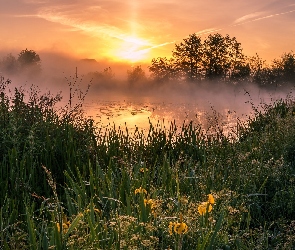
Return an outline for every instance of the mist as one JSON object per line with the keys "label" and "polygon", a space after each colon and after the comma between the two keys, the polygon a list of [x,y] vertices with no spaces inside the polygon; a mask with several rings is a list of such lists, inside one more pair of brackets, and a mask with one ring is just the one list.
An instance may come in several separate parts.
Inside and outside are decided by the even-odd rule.
{"label": "mist", "polygon": [[[147,117],[161,120],[162,119],[178,120],[179,122],[193,120],[200,123],[204,123],[204,119],[200,120],[200,112],[209,116],[213,114],[221,114],[225,119],[229,115],[241,118],[252,116],[254,106],[259,109],[264,103],[272,103],[277,100],[284,99],[292,93],[292,88],[266,89],[249,82],[243,82],[236,85],[211,81],[202,81],[201,83],[181,82],[174,81],[157,83],[149,78],[148,65],[119,63],[105,60],[100,62],[90,58],[75,58],[65,54],[58,53],[40,52],[41,64],[42,71],[37,74],[30,72],[15,74],[10,74],[6,72],[1,72],[2,78],[11,80],[11,90],[15,87],[20,87],[29,90],[32,85],[37,86],[41,94],[48,92],[54,95],[60,93],[63,98],[62,105],[66,105],[71,97],[73,104],[83,102],[85,114],[90,116],[102,124],[108,122],[113,118],[113,123],[117,121],[122,125],[125,117],[131,126],[141,123],[148,123]],[[144,79],[132,83],[128,80],[128,72],[139,65],[145,73]],[[127,112],[115,113],[125,108]],[[8,54],[2,51],[0,55],[4,56]],[[147,115],[141,117],[142,113]]]}

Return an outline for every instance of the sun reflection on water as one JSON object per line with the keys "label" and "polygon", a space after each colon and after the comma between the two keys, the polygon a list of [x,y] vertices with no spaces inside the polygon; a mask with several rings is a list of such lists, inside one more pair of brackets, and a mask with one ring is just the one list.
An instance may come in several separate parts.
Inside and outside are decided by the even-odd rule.
{"label": "sun reflection on water", "polygon": [[220,112],[214,111],[214,110],[210,112],[200,108],[196,104],[190,103],[181,103],[147,102],[123,101],[100,101],[98,102],[85,104],[85,108],[86,114],[92,118],[100,128],[106,128],[115,127],[123,130],[127,127],[130,132],[135,131],[136,127],[139,131],[148,132],[150,127],[150,123],[154,126],[158,125],[163,128],[169,129],[171,122],[175,123],[180,129],[183,124],[187,124],[192,121],[196,125],[201,125],[203,129],[209,131],[214,126],[222,126],[227,129],[234,128],[237,122],[237,114],[229,109],[225,109]]}

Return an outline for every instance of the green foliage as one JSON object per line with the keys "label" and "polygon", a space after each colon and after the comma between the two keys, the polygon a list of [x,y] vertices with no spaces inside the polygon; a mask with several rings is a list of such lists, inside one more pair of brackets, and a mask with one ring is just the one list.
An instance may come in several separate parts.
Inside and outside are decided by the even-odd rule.
{"label": "green foliage", "polygon": [[[256,249],[294,249],[295,184],[294,147],[294,114],[295,106],[292,98],[264,106],[261,111],[255,108],[256,116],[240,126],[235,139],[228,137],[219,130],[214,134],[206,134],[202,128],[191,123],[178,128],[173,122],[169,128],[151,124],[147,135],[137,130],[132,134],[114,127],[103,132],[93,126],[93,121],[85,118],[74,107],[58,111],[55,106],[61,96],[40,95],[36,88],[31,89],[28,96],[24,90],[16,89],[12,98],[5,93],[10,83],[1,81],[0,118],[1,153],[0,188],[5,191],[0,193],[0,242],[4,249],[198,249]],[[204,202],[209,210],[201,214],[199,208]],[[208,194],[212,194],[216,202],[208,203]]]}

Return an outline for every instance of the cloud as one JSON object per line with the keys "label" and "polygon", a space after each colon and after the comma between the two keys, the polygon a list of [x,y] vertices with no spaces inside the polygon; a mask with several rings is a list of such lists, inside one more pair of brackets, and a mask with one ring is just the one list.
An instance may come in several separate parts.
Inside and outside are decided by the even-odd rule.
{"label": "cloud", "polygon": [[243,16],[236,19],[231,26],[235,26],[244,24],[252,22],[258,21],[275,17],[288,14],[295,12],[294,4],[294,0],[277,0],[266,4],[261,8],[257,11]]}
{"label": "cloud", "polygon": [[73,18],[69,16],[61,14],[56,13],[53,11],[42,11],[38,14],[34,16],[47,20],[51,22],[57,23],[63,25],[69,26],[74,29],[73,30],[86,32],[92,36],[99,36],[104,35],[121,40],[129,42],[132,42],[130,37],[119,28],[115,26],[109,25],[105,23],[98,25],[91,21],[85,21]]}
{"label": "cloud", "polygon": [[[278,16],[287,14],[295,12],[295,9],[292,10],[284,12],[271,14],[265,15],[262,16],[261,14],[258,15],[255,13],[250,14],[242,17],[235,20],[233,24],[229,26],[235,26],[249,23],[262,20],[265,19],[272,18]],[[265,14],[264,12],[263,14]],[[260,15],[260,18],[259,16]]]}
{"label": "cloud", "polygon": [[234,21],[235,24],[247,22],[246,21],[253,19],[252,20],[259,16],[260,16],[264,13],[262,12],[256,12],[246,15],[243,16],[239,18]]}
{"label": "cloud", "polygon": [[210,29],[206,29],[196,32],[197,35],[201,35],[206,34],[213,33],[221,30],[221,28],[208,28]]}

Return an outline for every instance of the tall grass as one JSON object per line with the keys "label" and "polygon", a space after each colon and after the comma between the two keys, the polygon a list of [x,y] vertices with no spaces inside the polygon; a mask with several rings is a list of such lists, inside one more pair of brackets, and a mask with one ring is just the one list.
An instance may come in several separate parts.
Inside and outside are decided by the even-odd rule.
{"label": "tall grass", "polygon": [[[295,247],[294,227],[295,219],[295,143],[295,105],[291,98],[267,105],[244,124],[239,124],[235,141],[218,130],[215,135],[205,133],[201,128],[191,123],[178,128],[173,122],[168,129],[150,123],[149,133],[145,134],[137,130],[132,134],[127,130],[114,127],[104,132],[95,127],[93,121],[84,117],[75,109],[58,110],[55,105],[62,97],[48,94],[41,95],[33,88],[26,97],[26,92],[16,88],[12,97],[7,92],[10,83],[2,81],[0,100],[0,152],[1,156],[0,185],[0,243],[2,249],[291,249]],[[213,194],[214,202],[210,201],[208,194]]]}

